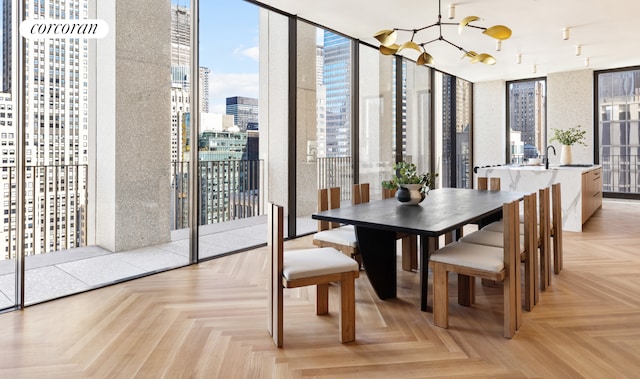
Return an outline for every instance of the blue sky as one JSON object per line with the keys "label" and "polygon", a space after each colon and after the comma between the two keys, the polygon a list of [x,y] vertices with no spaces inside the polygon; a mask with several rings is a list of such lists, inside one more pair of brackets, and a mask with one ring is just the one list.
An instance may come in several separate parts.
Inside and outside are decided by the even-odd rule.
{"label": "blue sky", "polygon": [[[208,67],[211,71],[210,80],[210,113],[225,113],[225,97],[239,96],[258,97],[258,70],[259,16],[258,7],[242,0],[223,0],[221,1],[200,1],[200,66]],[[182,5],[188,5],[188,0],[173,1]]]}

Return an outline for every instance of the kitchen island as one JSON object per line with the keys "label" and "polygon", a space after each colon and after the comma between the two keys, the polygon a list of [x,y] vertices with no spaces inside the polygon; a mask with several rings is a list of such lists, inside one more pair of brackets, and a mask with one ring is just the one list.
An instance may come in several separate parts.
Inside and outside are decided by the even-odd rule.
{"label": "kitchen island", "polygon": [[551,165],[547,170],[544,165],[534,166],[525,166],[505,165],[503,166],[481,167],[477,169],[477,175],[481,177],[499,177],[501,182],[501,190],[508,191],[535,192],[540,188],[549,187],[553,184],[561,183],[562,220],[563,230],[567,231],[582,232],[582,226],[595,211],[602,206],[602,182],[600,165],[568,166]]}

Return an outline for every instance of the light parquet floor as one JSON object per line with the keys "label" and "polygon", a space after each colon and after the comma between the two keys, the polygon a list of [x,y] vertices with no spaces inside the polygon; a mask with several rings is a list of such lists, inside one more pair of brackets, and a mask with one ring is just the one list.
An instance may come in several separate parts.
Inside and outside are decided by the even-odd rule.
{"label": "light parquet floor", "polygon": [[[337,309],[337,288],[331,288],[330,316],[315,316],[313,291],[308,289],[288,290],[285,305],[285,348],[276,349],[266,329],[266,247],[104,288],[0,315],[0,378],[327,378],[331,377],[374,378],[638,378],[640,374],[640,202],[607,201],[585,226],[583,233],[564,233],[565,265],[532,312],[524,312],[524,324],[511,341],[502,337],[502,309],[500,289],[478,286],[477,304],[470,308],[461,307],[451,298],[449,330],[433,326],[431,314],[418,311],[418,274],[399,271],[397,300],[379,301],[364,274],[357,281],[357,342],[342,345],[338,342]],[[308,237],[288,242],[287,247],[312,246]]]}

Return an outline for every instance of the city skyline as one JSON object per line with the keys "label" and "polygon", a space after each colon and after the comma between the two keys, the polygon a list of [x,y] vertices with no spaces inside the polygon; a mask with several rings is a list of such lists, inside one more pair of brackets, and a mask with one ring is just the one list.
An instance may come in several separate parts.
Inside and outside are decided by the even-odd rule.
{"label": "city skyline", "polygon": [[[258,98],[259,86],[259,51],[258,47],[259,39],[259,7],[244,1],[235,0],[222,2],[200,2],[200,19],[208,21],[200,23],[200,37],[199,66],[211,69],[210,84],[210,112],[224,114],[226,110],[226,98],[238,96],[253,98]],[[179,5],[188,6],[189,1],[173,1]]]}

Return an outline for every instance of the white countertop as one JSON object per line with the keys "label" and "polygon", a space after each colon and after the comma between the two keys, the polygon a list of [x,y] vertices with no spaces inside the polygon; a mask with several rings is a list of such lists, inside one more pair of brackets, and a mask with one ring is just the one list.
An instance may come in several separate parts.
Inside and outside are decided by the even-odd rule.
{"label": "white countertop", "polygon": [[[479,168],[495,170],[519,170],[542,171],[547,171],[544,165],[504,165],[500,166],[480,167]],[[600,165],[580,166],[570,166],[554,165],[550,165],[548,171],[555,170],[570,170],[582,172],[586,172],[601,167]]]}

